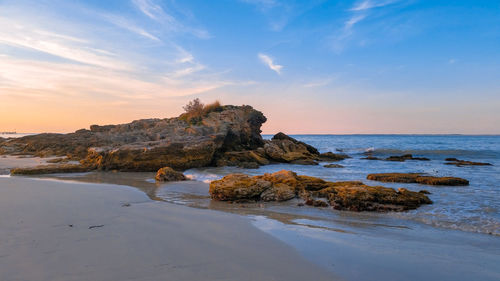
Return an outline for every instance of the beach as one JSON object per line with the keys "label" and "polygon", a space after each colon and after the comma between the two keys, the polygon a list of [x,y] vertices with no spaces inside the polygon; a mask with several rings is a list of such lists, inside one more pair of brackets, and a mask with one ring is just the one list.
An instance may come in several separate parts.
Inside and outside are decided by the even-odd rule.
{"label": "beach", "polygon": [[[129,172],[105,171],[27,176],[8,176],[9,168],[28,167],[45,163],[49,158],[7,156],[0,158],[0,166],[4,172],[0,179],[0,253],[0,280],[7,280],[311,280],[500,280],[500,249],[497,189],[499,158],[498,137],[462,136],[295,136],[318,147],[323,151],[341,150],[352,156],[339,162],[344,168],[329,169],[319,165],[272,164],[253,169],[233,167],[209,167],[189,169],[183,172],[190,180],[182,182],[156,182],[154,172]],[[229,203],[212,200],[208,191],[210,182],[231,173],[259,174],[276,172],[284,169],[333,181],[362,180],[371,184],[381,184],[364,179],[368,173],[398,171],[461,176],[470,180],[470,186],[443,187],[408,183],[382,183],[393,188],[403,187],[413,190],[427,189],[434,203],[411,211],[386,213],[339,211],[331,208],[299,207],[300,198],[282,202]],[[409,152],[419,156],[429,157],[429,161],[407,161],[401,162],[364,160],[367,153],[381,158]],[[453,156],[492,163],[492,166],[458,167],[444,164],[442,159]]]}
{"label": "beach", "polygon": [[306,260],[291,247],[254,227],[248,218],[221,212],[199,209],[153,201],[136,189],[115,185],[66,182],[15,177],[0,177],[0,279],[5,281],[16,280],[311,280],[341,280],[332,273]]}

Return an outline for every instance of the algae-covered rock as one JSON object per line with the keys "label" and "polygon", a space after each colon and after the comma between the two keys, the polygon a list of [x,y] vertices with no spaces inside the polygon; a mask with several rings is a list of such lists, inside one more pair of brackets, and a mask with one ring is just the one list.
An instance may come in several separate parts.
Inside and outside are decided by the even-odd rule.
{"label": "algae-covered rock", "polygon": [[176,171],[170,167],[163,167],[157,171],[155,178],[158,181],[182,181],[186,180],[186,177],[180,172]]}
{"label": "algae-covered rock", "polygon": [[212,181],[209,188],[209,192],[212,198],[222,201],[235,201],[258,200],[260,199],[260,195],[267,189],[269,189],[272,185],[270,182],[254,177],[242,174],[230,174],[220,180]]}
{"label": "algae-covered rock", "polygon": [[368,180],[371,180],[385,182],[413,183],[415,183],[430,185],[441,185],[458,186],[469,185],[469,181],[465,179],[454,177],[444,177],[426,176],[419,173],[381,173],[377,174],[369,174],[367,177]]}
{"label": "algae-covered rock", "polygon": [[248,200],[257,201],[283,201],[298,197],[304,200],[302,204],[319,207],[325,207],[329,205],[338,210],[363,211],[401,211],[414,209],[423,204],[429,204],[433,202],[422,192],[415,192],[404,189],[395,190],[391,188],[376,186],[368,186],[359,181],[341,182],[329,182],[322,179],[297,174],[290,171],[283,170],[275,173],[251,177],[243,174],[230,174],[219,180],[211,182],[209,191],[213,199],[225,201],[244,201]]}

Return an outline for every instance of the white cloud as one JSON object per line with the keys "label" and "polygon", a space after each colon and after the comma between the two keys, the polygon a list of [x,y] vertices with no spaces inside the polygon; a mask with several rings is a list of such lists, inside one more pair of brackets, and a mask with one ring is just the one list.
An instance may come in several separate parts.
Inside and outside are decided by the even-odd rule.
{"label": "white cloud", "polygon": [[171,18],[163,9],[161,6],[149,0],[133,0],[132,2],[138,7],[140,11],[150,18],[157,21],[162,21],[166,19],[170,20]]}
{"label": "white cloud", "polygon": [[[354,27],[359,23],[367,18],[370,13],[370,10],[377,8],[384,7],[400,0],[386,0],[382,1],[370,0],[364,0],[356,3],[353,7],[348,10],[349,14],[348,19],[343,22],[343,26],[337,30],[336,34],[332,36],[332,45],[333,51],[337,53],[341,53],[351,40],[355,33]],[[361,46],[365,44],[362,39],[360,43]]]}
{"label": "white cloud", "polygon": [[[226,79],[224,72],[214,70],[198,61],[194,54],[177,43],[174,37],[162,39],[160,44],[151,44],[149,40],[160,41],[159,35],[167,35],[156,29],[155,35],[136,25],[137,18],[129,18],[121,14],[104,14],[81,4],[61,2],[62,6],[46,4],[52,9],[39,10],[34,14],[25,7],[34,3],[14,2],[14,4],[0,3],[0,82],[0,96],[14,99],[28,96],[46,98],[56,101],[58,97],[67,96],[82,98],[98,98],[131,102],[139,99],[144,100],[197,94],[230,85],[239,85],[243,82]],[[154,8],[143,9],[158,20],[162,12]],[[138,40],[136,34],[148,40]],[[72,17],[68,19],[66,15],[71,13]],[[148,25],[148,20],[140,24]],[[122,29],[130,31],[124,33]]]}
{"label": "white cloud", "polygon": [[184,32],[189,33],[201,39],[208,39],[212,37],[206,30],[186,25],[182,23],[172,15],[166,12],[160,5],[156,3],[152,0],[132,0],[132,3],[145,15],[156,22],[161,24],[163,29],[175,32]]}
{"label": "white cloud", "polygon": [[133,24],[122,17],[117,16],[113,15],[104,15],[104,16],[108,21],[117,26],[123,28],[141,36],[148,38],[155,41],[162,41],[157,37],[155,36],[143,29]]}
{"label": "white cloud", "polygon": [[87,40],[81,39],[51,31],[46,31],[42,29],[34,29],[29,26],[26,26],[12,19],[0,18],[0,44],[3,44],[15,47],[35,50],[41,52],[66,59],[81,63],[93,65],[108,68],[125,70],[131,68],[127,63],[118,60],[101,52],[92,51],[92,49],[84,46],[79,42],[87,42]]}
{"label": "white cloud", "polygon": [[375,1],[373,1],[375,0],[366,0],[359,2],[349,10],[354,11],[362,11],[369,10],[374,8],[383,7],[394,3],[398,1],[398,0]]}
{"label": "white cloud", "polygon": [[281,69],[284,67],[281,65],[275,64],[272,58],[265,54],[261,53],[259,53],[258,56],[258,58],[272,70],[279,74],[281,74]]}
{"label": "white cloud", "polygon": [[346,21],[345,21],[344,25],[344,29],[347,31],[351,31],[351,30],[354,26],[356,24],[364,19],[365,19],[366,16],[364,15],[354,15]]}

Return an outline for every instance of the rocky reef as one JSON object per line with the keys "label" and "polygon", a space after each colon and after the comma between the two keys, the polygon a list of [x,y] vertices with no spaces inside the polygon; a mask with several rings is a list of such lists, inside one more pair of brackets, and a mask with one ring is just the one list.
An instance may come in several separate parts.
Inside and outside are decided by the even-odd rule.
{"label": "rocky reef", "polygon": [[397,190],[380,186],[368,186],[359,181],[339,182],[329,182],[318,178],[300,175],[290,171],[284,170],[271,174],[266,174],[252,177],[244,174],[230,174],[219,180],[211,181],[209,191],[214,200],[243,202],[248,201],[284,201],[299,197],[304,201],[298,205],[305,204],[318,207],[325,207],[330,206],[338,210],[363,211],[377,211],[381,212],[392,211],[401,211],[414,209],[424,204],[432,204],[431,200],[426,196],[426,192],[414,192],[401,188]]}
{"label": "rocky reef", "polygon": [[379,173],[377,174],[369,174],[367,177],[368,180],[387,182],[410,183],[416,183],[430,185],[440,185],[457,186],[470,185],[468,180],[456,177],[444,177],[426,176],[419,173]]}

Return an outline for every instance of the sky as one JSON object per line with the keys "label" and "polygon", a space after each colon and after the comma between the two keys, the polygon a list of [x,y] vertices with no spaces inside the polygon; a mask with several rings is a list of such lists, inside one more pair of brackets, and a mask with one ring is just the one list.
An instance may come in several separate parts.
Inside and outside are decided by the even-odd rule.
{"label": "sky", "polygon": [[207,103],[218,100],[225,104],[248,104],[263,112],[268,119],[263,128],[263,133],[366,134],[378,133],[427,134],[500,134],[500,1],[386,0],[327,1],[323,0],[296,1],[292,0],[74,0],[0,0],[0,131],[37,132],[70,132],[96,124],[126,123],[136,119],[173,117],[182,113],[182,106],[196,97]]}

